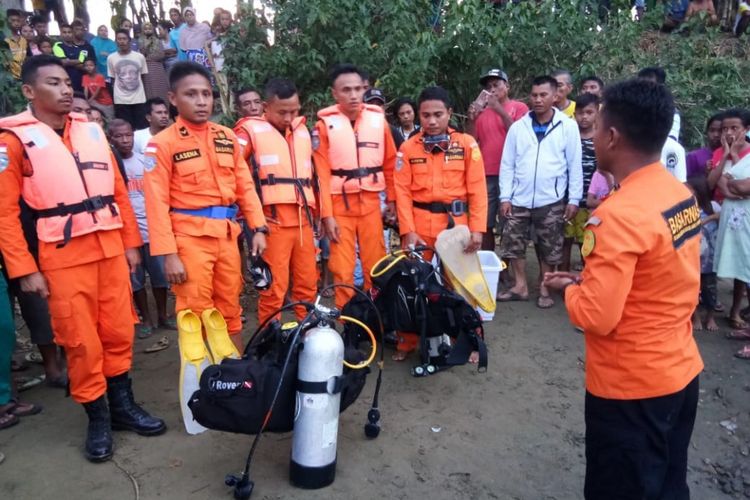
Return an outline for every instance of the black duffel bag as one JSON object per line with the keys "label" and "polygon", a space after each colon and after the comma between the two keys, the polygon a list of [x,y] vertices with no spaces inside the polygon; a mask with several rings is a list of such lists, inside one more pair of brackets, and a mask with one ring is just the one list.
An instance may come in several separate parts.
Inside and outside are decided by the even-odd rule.
{"label": "black duffel bag", "polygon": [[[256,434],[260,432],[277,388],[281,384],[278,396],[265,431],[280,433],[293,430],[296,402],[296,389],[299,343],[292,345],[292,329],[283,330],[278,321],[272,321],[255,339],[251,340],[241,359],[224,359],[220,364],[207,367],[201,375],[199,389],[192,396],[188,404],[196,421],[209,429],[246,434]],[[369,369],[351,370],[344,368],[341,386],[341,412],[356,400],[364,387]],[[347,346],[344,359],[354,364],[364,361],[364,355],[356,349]],[[294,349],[282,381],[283,366],[290,348]]]}

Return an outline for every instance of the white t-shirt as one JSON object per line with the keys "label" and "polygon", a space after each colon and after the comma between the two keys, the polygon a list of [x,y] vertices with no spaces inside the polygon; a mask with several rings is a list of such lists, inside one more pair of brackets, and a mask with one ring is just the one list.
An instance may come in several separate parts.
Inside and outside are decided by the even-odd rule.
{"label": "white t-shirt", "polygon": [[687,180],[686,155],[685,150],[678,142],[671,137],[668,137],[662,149],[661,157],[661,161],[672,175],[679,181],[685,183]]}
{"label": "white t-shirt", "polygon": [[146,103],[146,95],[141,75],[149,73],[145,57],[141,53],[132,51],[124,55],[117,52],[110,54],[107,59],[108,75],[110,78],[114,78],[114,104],[127,105]]}
{"label": "white t-shirt", "polygon": [[140,233],[145,244],[149,242],[147,221],[146,216],[144,189],[144,155],[134,151],[130,158],[123,158],[123,163],[128,180],[128,194],[132,208],[135,214]]}
{"label": "white t-shirt", "polygon": [[134,133],[134,152],[141,154],[145,154],[145,150],[149,140],[151,139],[152,135],[149,127],[145,127],[147,128],[136,130]]}

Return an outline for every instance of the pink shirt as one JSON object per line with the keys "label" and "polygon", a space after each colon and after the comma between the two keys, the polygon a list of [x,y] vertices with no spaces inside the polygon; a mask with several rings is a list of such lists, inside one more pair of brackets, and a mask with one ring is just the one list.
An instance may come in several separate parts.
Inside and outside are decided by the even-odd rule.
{"label": "pink shirt", "polygon": [[607,196],[610,192],[610,188],[607,180],[605,176],[598,171],[593,174],[589,188],[588,193],[593,195],[600,200]]}
{"label": "pink shirt", "polygon": [[[499,114],[489,108],[485,108],[476,119],[475,128],[475,135],[481,151],[485,169],[485,175],[490,176],[499,176],[501,158],[507,134],[507,130]],[[527,106],[522,102],[513,100],[509,100],[502,105],[514,122],[521,118],[529,111]]]}

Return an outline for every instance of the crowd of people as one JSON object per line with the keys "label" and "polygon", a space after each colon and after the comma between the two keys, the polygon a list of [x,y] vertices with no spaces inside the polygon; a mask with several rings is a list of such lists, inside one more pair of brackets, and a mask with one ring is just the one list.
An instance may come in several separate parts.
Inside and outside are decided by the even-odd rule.
{"label": "crowd of people", "polygon": [[[169,11],[174,30],[146,24],[134,40],[130,21],[124,20],[112,41],[103,25],[90,40],[82,22],[61,27],[61,41],[48,41],[45,21],[7,12],[15,35],[8,40],[26,52],[10,64],[30,105],[26,112],[0,119],[0,245],[4,261],[0,292],[17,301],[43,363],[48,385],[67,388],[89,417],[84,454],[92,461],[109,460],[113,452],[111,430],[126,429],[148,436],[164,433],[166,425],[134,402],[129,374],[134,338],[147,339],[157,330],[176,330],[174,311],[219,309],[226,321],[230,336],[240,350],[243,316],[239,299],[245,272],[266,268],[273,279],[258,287],[258,322],[277,316],[285,302],[312,301],[328,281],[371,288],[370,269],[391,248],[393,230],[401,245],[434,244],[440,231],[459,223],[470,227],[465,251],[496,250],[511,265],[497,293],[497,302],[527,301],[537,288],[536,307],[550,309],[561,287],[573,322],[585,333],[592,355],[590,374],[607,373],[607,382],[586,379],[592,397],[630,401],[681,393],[695,397],[700,358],[679,316],[688,308],[694,330],[717,331],[716,314],[724,310],[717,296],[717,278],[734,280],[733,301],[729,309],[730,339],[750,340],[750,306],[744,308],[750,276],[750,113],[742,109],[717,110],[706,125],[706,146],[687,154],[679,141],[681,125],[661,67],[644,68],[631,80],[608,87],[594,74],[577,81],[565,68],[533,79],[528,97],[513,99],[508,75],[497,66],[478,75],[479,94],[469,107],[464,132],[453,119],[451,98],[442,87],[425,87],[417,98],[388,99],[366,72],[350,64],[337,65],[329,74],[333,104],[319,111],[312,127],[300,113],[302,97],[291,80],[271,77],[261,89],[243,88],[234,93],[239,119],[232,130],[212,122],[215,71],[221,60],[221,35],[233,21],[229,12],[219,11],[213,31],[189,8]],[[648,299],[675,306],[676,339],[662,339],[667,347],[686,347],[672,355],[685,370],[657,383],[653,372],[623,390],[610,381],[620,375],[601,354],[614,348],[594,338],[641,328],[636,318],[600,309],[605,276],[619,283],[630,263],[633,299],[642,300],[649,287],[636,279],[638,255],[646,259],[640,272],[655,274],[663,269],[667,251],[680,263],[665,278],[667,284],[687,279],[689,285]],[[0,429],[41,411],[41,406],[19,401],[11,375],[14,334],[12,307],[1,307]],[[661,217],[646,218],[646,174],[663,190]],[[419,346],[416,335],[396,331],[394,361],[402,361]],[[525,265],[531,241],[540,267],[533,287]],[[696,415],[687,408],[679,422],[680,450]],[[355,292],[337,287],[333,301],[341,309]],[[152,353],[170,346],[167,335],[145,350]],[[157,311],[152,315],[146,290],[149,283]],[[619,298],[626,309],[628,288],[623,284]],[[735,354],[750,360],[750,343]],[[170,290],[175,296],[174,310],[167,307]]]}
{"label": "crowd of people", "polygon": [[83,92],[90,105],[96,108],[109,119],[116,118],[127,120],[135,130],[145,127],[144,114],[146,100],[153,98],[167,99],[168,85],[167,76],[169,69],[178,61],[195,61],[219,74],[223,67],[223,38],[234,21],[232,13],[220,8],[215,9],[213,23],[198,22],[194,7],[187,7],[182,10],[175,8],[169,9],[169,19],[157,23],[145,22],[136,26],[128,19],[121,19],[111,39],[109,27],[100,25],[93,35],[82,19],[76,19],[70,23],[58,23],[59,37],[49,35],[49,20],[43,15],[32,15],[16,9],[6,10],[10,34],[4,40],[11,52],[10,75],[20,81],[20,71],[24,60],[34,55],[49,54],[61,58],[76,91]]}

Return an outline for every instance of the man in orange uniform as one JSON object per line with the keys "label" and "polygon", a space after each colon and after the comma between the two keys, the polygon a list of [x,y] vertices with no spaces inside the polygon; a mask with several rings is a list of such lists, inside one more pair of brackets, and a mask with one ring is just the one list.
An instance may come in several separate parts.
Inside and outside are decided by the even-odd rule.
{"label": "man in orange uniform", "polygon": [[[442,87],[430,87],[423,90],[418,99],[418,112],[422,129],[402,145],[398,155],[394,177],[399,224],[403,248],[419,244],[434,246],[438,233],[457,224],[467,225],[472,233],[465,252],[475,252],[480,248],[486,225],[488,204],[483,161],[478,144],[471,136],[457,132],[448,126],[452,111],[448,93]],[[418,335],[410,333],[399,333],[399,341],[394,359],[399,361],[418,346]]]}
{"label": "man in orange uniform", "polygon": [[569,273],[548,273],[545,278],[546,286],[565,290],[565,302],[572,323],[584,328],[586,345],[586,387],[585,406],[587,467],[584,491],[586,499],[629,498],[687,500],[690,496],[686,478],[688,447],[695,419],[699,390],[698,376],[704,366],[693,336],[691,318],[699,297],[700,209],[688,189],[678,181],[660,163],[660,151],[671,127],[674,110],[673,99],[665,85],[632,79],[606,88],[594,142],[599,169],[612,174],[620,187],[597,208],[587,223],[582,250],[587,263],[581,278]]}
{"label": "man in orange uniform", "polygon": [[[289,285],[290,270],[292,274],[292,300],[312,302],[315,298],[317,289],[316,254],[313,232],[313,210],[315,206],[313,187],[312,148],[310,135],[305,125],[305,118],[299,116],[300,102],[296,87],[289,79],[271,79],[264,88],[265,110],[263,117],[242,119],[235,130],[239,141],[243,146],[243,156],[251,165],[256,179],[260,185],[260,197],[266,219],[269,223],[266,257],[273,279],[270,289],[261,291],[258,306],[258,321],[263,322],[282,307]],[[305,307],[294,308],[298,319],[303,319],[306,314]]]}
{"label": "man in orange uniform", "polygon": [[190,309],[199,315],[206,309],[216,307],[226,319],[229,334],[239,350],[243,350],[240,332],[242,327],[239,297],[242,285],[237,239],[241,230],[234,218],[240,208],[253,229],[252,255],[260,255],[265,248],[266,223],[248,166],[242,156],[241,148],[232,130],[208,121],[213,108],[213,98],[209,72],[203,67],[193,62],[178,62],[171,68],[169,98],[179,115],[175,123],[149,140],[145,155],[145,189],[147,218],[152,255],[165,255],[165,273],[174,290],[177,310]]}
{"label": "man in orange uniform", "polygon": [[[162,434],[167,428],[162,420],[151,416],[134,402],[129,375],[136,318],[132,305],[129,274],[140,263],[138,248],[142,243],[127,191],[103,132],[97,124],[87,122],[86,116],[70,113],[73,97],[70,79],[58,58],[42,55],[27,59],[22,68],[23,93],[30,103],[29,110],[0,120],[0,240],[0,246],[11,278],[20,278],[21,290],[39,294],[48,301],[56,343],[66,348],[71,396],[84,406],[89,418],[85,449],[86,458],[95,462],[108,460],[113,452],[111,429],[131,430],[143,435]],[[20,197],[38,217],[36,228],[39,241],[39,260],[38,265],[27,246],[20,221]]]}
{"label": "man in orange uniform", "polygon": [[[395,145],[382,110],[376,106],[363,104],[362,100],[365,89],[361,73],[354,65],[337,65],[331,73],[332,91],[336,104],[320,111],[312,139],[316,171],[320,180],[320,212],[324,230],[331,243],[329,266],[334,282],[352,285],[358,245],[363,268],[365,289],[371,288],[370,269],[385,253],[379,192],[386,191],[388,217],[395,213],[395,194],[393,188],[393,171],[396,155]],[[335,290],[335,305],[341,309],[355,292],[342,287]]]}

